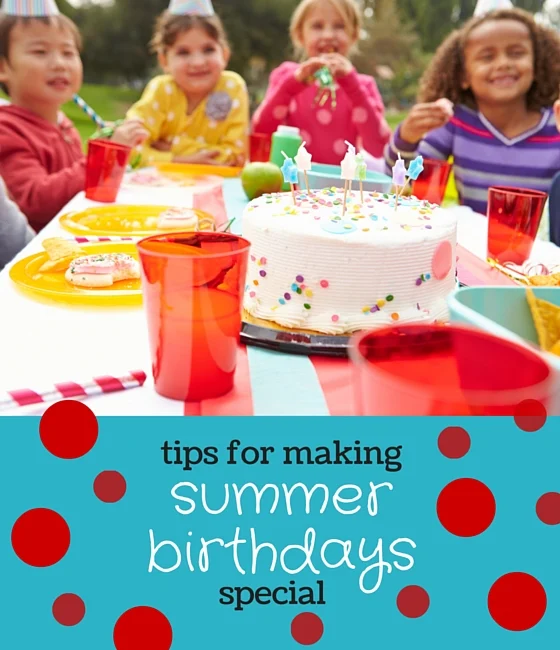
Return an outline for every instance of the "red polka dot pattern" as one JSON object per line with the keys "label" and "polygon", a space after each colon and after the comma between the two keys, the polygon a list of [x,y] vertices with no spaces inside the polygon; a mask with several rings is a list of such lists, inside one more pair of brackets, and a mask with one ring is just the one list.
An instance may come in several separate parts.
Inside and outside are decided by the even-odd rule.
{"label": "red polka dot pattern", "polygon": [[437,501],[437,515],[443,527],[452,534],[461,537],[471,537],[482,534],[491,524],[495,516],[496,510],[496,504],[493,494],[485,484],[477,480],[468,478],[462,478],[449,483],[441,492]]}
{"label": "red polka dot pattern", "polygon": [[517,405],[514,412],[514,421],[518,428],[526,432],[535,432],[541,429],[545,425],[547,418],[547,412],[545,406],[537,400],[530,399],[524,401]]}
{"label": "red polka dot pattern", "polygon": [[536,505],[536,512],[539,519],[544,523],[548,525],[560,525],[560,493],[550,492],[541,496]]}
{"label": "red polka dot pattern", "polygon": [[74,594],[63,594],[57,598],[53,604],[52,610],[53,616],[58,623],[64,626],[74,626],[80,623],[83,619],[85,615],[85,605],[82,599],[78,596]]}
{"label": "red polka dot pattern", "polygon": [[463,457],[470,451],[471,441],[469,434],[464,428],[456,426],[449,426],[440,433],[438,440],[438,447],[441,453],[446,457],[450,459],[458,459]]}
{"label": "red polka dot pattern", "polygon": [[170,650],[173,639],[173,633],[171,625],[166,617],[159,610],[149,607],[141,606],[127,610],[118,620],[114,627],[113,640],[117,650]]}
{"label": "red polka dot pattern", "polygon": [[126,492],[127,486],[124,478],[118,471],[103,471],[96,478],[93,486],[94,492],[98,499],[105,503],[115,503],[122,499]]}
{"label": "red polka dot pattern", "polygon": [[546,592],[540,582],[531,575],[524,573],[509,573],[498,579],[491,588],[488,595],[488,607],[490,614],[496,623],[506,630],[519,632],[528,630],[538,624],[546,612],[547,602]]}
{"label": "red polka dot pattern", "polygon": [[46,449],[55,456],[62,459],[75,459],[83,456],[91,450],[97,441],[98,433],[98,423],[95,415],[85,404],[74,400],[64,400],[54,404],[47,409],[41,419],[39,427],[41,440]]}
{"label": "red polka dot pattern", "polygon": [[404,588],[400,591],[397,597],[397,608],[403,616],[410,618],[418,618],[422,616],[428,611],[430,603],[429,596],[426,590],[419,586],[412,585]]}
{"label": "red polka dot pattern", "polygon": [[320,617],[313,613],[305,612],[297,615],[292,621],[291,626],[291,632],[292,636],[296,642],[302,645],[312,645],[316,643],[322,638],[324,630],[324,626]]}
{"label": "red polka dot pattern", "polygon": [[70,545],[70,530],[64,518],[53,510],[43,508],[30,510],[21,515],[15,523],[12,530],[11,541],[14,551],[21,561],[33,567],[42,568],[51,566],[59,562],[66,554]]}

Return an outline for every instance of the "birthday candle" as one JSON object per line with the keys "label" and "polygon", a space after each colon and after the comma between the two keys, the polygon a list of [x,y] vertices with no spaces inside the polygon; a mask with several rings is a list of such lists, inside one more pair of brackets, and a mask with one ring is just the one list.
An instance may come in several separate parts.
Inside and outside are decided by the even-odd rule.
{"label": "birthday candle", "polygon": [[361,202],[363,205],[363,181],[366,180],[367,174],[367,165],[365,161],[363,153],[359,152],[356,157],[356,176],[359,181],[360,189],[360,194]]}
{"label": "birthday candle", "polygon": [[343,209],[343,215],[345,215],[348,186],[351,190],[351,183],[355,176],[357,167],[356,154],[356,150],[354,146],[346,140],[345,143],[348,147],[347,151],[344,158],[341,163],[341,177],[345,179]]}
{"label": "birthday candle", "polygon": [[285,159],[281,169],[284,178],[284,182],[290,184],[294,205],[296,205],[296,201],[295,197],[294,186],[298,181],[297,168],[292,159],[287,156],[284,151],[281,152]]}
{"label": "birthday candle", "polygon": [[301,172],[303,172],[307,189],[308,194],[310,193],[307,174],[308,171],[311,171],[312,167],[311,163],[312,157],[305,147],[306,143],[305,140],[300,146],[296,155],[294,159],[298,169]]}

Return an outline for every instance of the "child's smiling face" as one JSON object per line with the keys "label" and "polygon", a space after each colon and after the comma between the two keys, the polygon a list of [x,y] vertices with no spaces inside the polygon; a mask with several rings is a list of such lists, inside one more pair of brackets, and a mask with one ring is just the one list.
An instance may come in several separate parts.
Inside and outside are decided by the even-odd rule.
{"label": "child's smiling face", "polygon": [[165,72],[171,75],[177,84],[189,99],[198,99],[212,92],[219,80],[222,73],[226,67],[229,56],[229,52],[222,47],[218,42],[209,36],[205,30],[199,27],[194,27],[179,34],[173,45],[160,55],[160,63]]}
{"label": "child's smiling face", "polygon": [[511,19],[489,20],[476,27],[469,35],[464,48],[464,59],[465,77],[463,81],[463,88],[470,88],[478,103],[498,105],[511,103],[527,95],[534,81],[534,50],[531,35],[527,27],[519,21]]}
{"label": "child's smiling face", "polygon": [[9,46],[9,57],[0,61],[0,79],[8,88],[12,102],[16,105],[41,113],[49,112],[49,108],[57,109],[72,98],[79,91],[82,81],[82,65],[75,37],[70,30],[61,25],[52,22],[48,24],[38,20],[32,20],[25,23],[23,21],[15,25],[10,35]]}
{"label": "child's smiling face", "polygon": [[314,57],[333,52],[346,56],[354,42],[343,17],[331,2],[324,0],[316,3],[309,9],[302,26],[300,35],[301,43],[308,57]]}

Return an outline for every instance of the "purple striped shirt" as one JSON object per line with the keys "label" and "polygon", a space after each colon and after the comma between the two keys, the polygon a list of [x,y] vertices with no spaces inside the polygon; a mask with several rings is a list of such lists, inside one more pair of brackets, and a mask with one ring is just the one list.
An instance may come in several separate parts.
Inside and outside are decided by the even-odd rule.
{"label": "purple striped shirt", "polygon": [[419,154],[426,158],[441,159],[453,157],[455,181],[461,204],[471,207],[476,212],[486,214],[488,188],[497,185],[511,186],[548,192],[554,175],[560,170],[560,134],[557,129],[552,108],[542,109],[542,119],[536,127],[512,139],[508,139],[479,113],[460,104],[455,107],[454,116],[445,126],[431,132],[417,145],[412,145],[400,139],[400,126],[385,149],[385,160],[391,171],[399,151],[404,160],[409,160]]}

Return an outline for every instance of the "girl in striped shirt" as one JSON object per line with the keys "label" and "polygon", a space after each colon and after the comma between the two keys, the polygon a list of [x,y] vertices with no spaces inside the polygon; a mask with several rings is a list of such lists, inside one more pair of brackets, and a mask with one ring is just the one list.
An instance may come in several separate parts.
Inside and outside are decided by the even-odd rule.
{"label": "girl in striped shirt", "polygon": [[394,165],[399,152],[404,159],[410,159],[419,154],[431,159],[454,159],[454,172],[460,203],[486,215],[488,188],[496,184],[548,191],[553,177],[560,169],[560,105],[558,99],[560,80],[560,38],[554,31],[536,23],[532,15],[518,9],[504,9],[471,19],[463,28],[451,34],[439,48],[421,80],[418,102],[397,129],[385,149],[385,159],[390,168]]}

